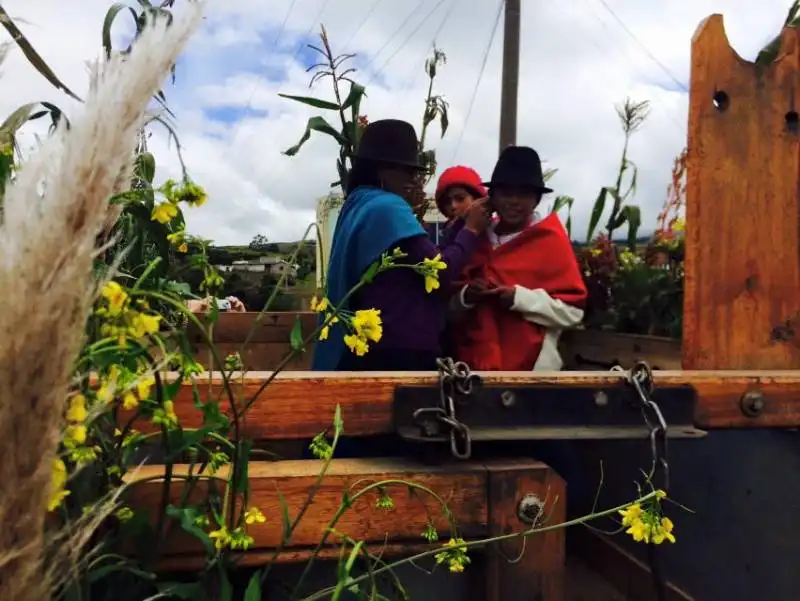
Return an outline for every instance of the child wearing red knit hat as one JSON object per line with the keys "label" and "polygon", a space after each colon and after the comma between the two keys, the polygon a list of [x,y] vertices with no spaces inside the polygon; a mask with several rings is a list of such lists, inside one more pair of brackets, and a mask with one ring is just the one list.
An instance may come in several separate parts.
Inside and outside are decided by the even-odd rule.
{"label": "child wearing red knit hat", "polygon": [[465,166],[454,166],[445,170],[441,175],[437,183],[435,198],[438,209],[447,219],[440,241],[440,246],[445,246],[458,232],[463,224],[462,220],[474,202],[487,196],[488,192],[479,175],[475,170]]}

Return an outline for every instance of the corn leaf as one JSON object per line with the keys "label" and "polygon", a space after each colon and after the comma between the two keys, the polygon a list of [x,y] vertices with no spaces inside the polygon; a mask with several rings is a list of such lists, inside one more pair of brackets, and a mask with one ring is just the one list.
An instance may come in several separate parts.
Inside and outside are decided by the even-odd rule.
{"label": "corn leaf", "polygon": [[587,235],[587,242],[591,242],[593,237],[594,232],[600,220],[605,209],[606,197],[613,190],[609,187],[602,187],[594,203],[590,219]]}
{"label": "corn leaf", "polygon": [[75,94],[62,82],[45,61],[38,53],[16,25],[2,6],[0,4],[0,23],[7,31],[33,67],[55,87],[77,100],[81,101],[80,97]]}
{"label": "corn leaf", "polygon": [[107,57],[110,58],[112,50],[111,29],[115,20],[119,13],[126,9],[132,14],[135,22],[139,21],[136,11],[132,8],[121,2],[117,2],[110,7],[105,16],[102,29],[102,43]]}
{"label": "corn leaf", "polygon": [[347,145],[347,140],[337,131],[322,117],[317,116],[309,119],[304,134],[296,145],[286,150],[283,154],[290,156],[295,156],[306,142],[310,139],[311,133],[313,131],[324,133],[332,137],[341,145]]}
{"label": "corn leaf", "polygon": [[279,93],[278,96],[287,99],[296,101],[300,103],[320,109],[331,110],[339,110],[339,105],[333,102],[328,101],[311,97],[298,96]]}

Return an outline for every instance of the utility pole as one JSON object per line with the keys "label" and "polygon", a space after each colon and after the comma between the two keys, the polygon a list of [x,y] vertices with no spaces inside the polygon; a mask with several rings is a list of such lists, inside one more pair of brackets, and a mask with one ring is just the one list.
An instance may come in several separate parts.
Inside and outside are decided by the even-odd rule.
{"label": "utility pole", "polygon": [[519,73],[521,14],[521,0],[505,0],[502,76],[500,119],[499,148],[501,153],[506,147],[516,144],[518,103]]}

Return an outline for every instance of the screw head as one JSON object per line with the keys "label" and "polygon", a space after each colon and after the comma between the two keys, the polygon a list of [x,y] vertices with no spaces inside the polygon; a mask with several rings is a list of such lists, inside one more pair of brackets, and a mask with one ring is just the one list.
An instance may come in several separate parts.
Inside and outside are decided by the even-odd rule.
{"label": "screw head", "polygon": [[602,391],[595,392],[594,399],[595,403],[598,407],[602,407],[607,406],[609,402],[609,398],[606,392]]}
{"label": "screw head", "polygon": [[507,390],[501,394],[501,403],[504,407],[509,408],[513,406],[516,402],[516,397],[513,391]]}
{"label": "screw head", "polygon": [[520,502],[518,506],[517,513],[518,519],[523,523],[529,526],[533,526],[540,520],[544,513],[545,503],[536,494],[526,494]]}
{"label": "screw head", "polygon": [[749,390],[742,395],[740,402],[740,408],[743,414],[748,417],[758,417],[763,413],[765,406],[765,399],[762,392],[758,390]]}

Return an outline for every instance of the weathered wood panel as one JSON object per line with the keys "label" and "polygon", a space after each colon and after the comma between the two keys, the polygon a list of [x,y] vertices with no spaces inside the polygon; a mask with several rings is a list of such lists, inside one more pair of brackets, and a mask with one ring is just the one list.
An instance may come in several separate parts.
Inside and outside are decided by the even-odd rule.
{"label": "weathered wood panel", "polygon": [[[392,406],[394,390],[399,386],[436,386],[439,378],[430,372],[391,373],[387,372],[356,373],[340,372],[293,372],[278,374],[249,409],[244,427],[248,435],[257,439],[280,439],[309,438],[330,426],[337,404],[341,406],[347,436],[367,436],[392,432]],[[800,427],[800,371],[656,371],[655,385],[692,385],[697,392],[699,400],[694,423],[700,428],[729,428]],[[486,385],[503,386],[563,386],[567,395],[570,388],[624,386],[622,375],[610,372],[487,372],[482,374]],[[191,386],[182,387],[175,400],[175,411],[185,427],[198,427],[201,423],[201,412],[195,408]],[[253,399],[272,374],[251,372],[242,376],[234,374],[231,387],[239,399]],[[222,399],[223,409],[227,408],[220,373],[215,373],[210,377],[199,377],[196,382],[201,397]],[[749,393],[761,407],[759,414],[752,416],[742,411],[742,397]],[[153,430],[147,422],[138,426],[144,431]]]}
{"label": "weathered wood panel", "polygon": [[[217,352],[222,360],[229,354],[240,352],[246,370],[265,371],[276,369],[290,352],[290,335],[298,319],[304,336],[310,335],[317,326],[317,314],[309,312],[267,312],[262,315],[257,312],[235,313],[219,313],[218,320],[208,330],[215,345]],[[195,359],[207,369],[213,368],[213,358],[205,341],[205,336],[194,324],[190,324],[187,335],[193,347]],[[313,344],[309,350],[293,359],[284,369],[290,371],[310,369]],[[204,316],[198,315],[202,322]],[[247,345],[242,346],[247,339]]]}
{"label": "weathered wood panel", "polygon": [[680,341],[668,338],[583,329],[565,331],[562,336],[560,347],[565,369],[572,370],[607,370],[616,364],[626,368],[641,360],[648,362],[652,369],[661,370],[670,370],[681,369],[682,354]]}
{"label": "weathered wood panel", "polygon": [[691,74],[688,139],[686,268],[683,341],[685,369],[800,369],[800,203],[797,196],[800,189],[800,136],[798,84],[800,61],[800,28],[785,28],[779,54],[773,65],[764,68],[745,61],[729,46],[721,15],[711,15],[699,26],[692,43]]}
{"label": "weathered wood panel", "polygon": [[[344,489],[353,492],[370,483],[394,479],[409,480],[427,487],[445,499],[455,519],[459,537],[476,539],[526,530],[528,526],[517,518],[517,506],[524,495],[534,494],[544,501],[544,524],[556,524],[563,521],[565,502],[564,483],[550,468],[539,462],[527,459],[485,463],[455,463],[436,467],[424,466],[398,459],[334,460],[312,504],[298,526],[286,553],[278,561],[299,561],[307,558],[339,508]],[[437,501],[420,494],[411,495],[403,484],[386,488],[394,502],[394,510],[376,509],[377,493],[369,494],[355,501],[336,526],[337,531],[370,543],[375,552],[382,551],[384,555],[405,555],[429,548],[421,538],[429,519],[434,521],[444,543],[451,532]],[[250,464],[251,505],[259,507],[268,519],[266,523],[249,527],[248,531],[255,541],[253,549],[237,557],[245,566],[262,564],[272,559],[271,550],[280,544],[282,533],[280,494],[284,495],[292,518],[304,503],[321,467],[321,461],[286,461]],[[498,590],[523,592],[525,598],[547,601],[563,601],[564,530],[558,530],[528,539],[522,561],[512,565],[500,556],[490,556],[486,583],[488,600],[510,598],[496,595]],[[190,569],[202,565],[202,548],[191,538],[174,528],[160,569]],[[161,498],[162,481],[154,480],[164,472],[162,466],[145,466],[134,476],[128,503],[135,508],[157,508]],[[514,558],[522,542],[504,542],[504,553]],[[188,466],[177,466],[175,474],[185,474]],[[336,552],[328,548],[321,556],[332,558]],[[171,498],[176,502],[180,492],[176,485]]]}

